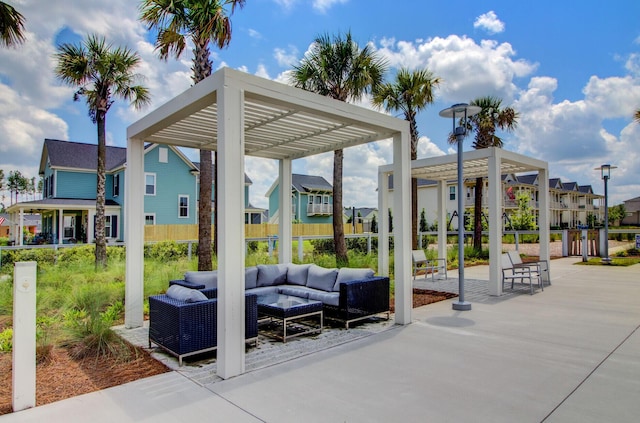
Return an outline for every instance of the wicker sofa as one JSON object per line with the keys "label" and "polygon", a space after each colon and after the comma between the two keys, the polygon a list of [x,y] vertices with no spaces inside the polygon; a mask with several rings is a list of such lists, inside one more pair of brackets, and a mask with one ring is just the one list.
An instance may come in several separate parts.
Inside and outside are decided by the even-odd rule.
{"label": "wicker sofa", "polygon": [[[184,357],[215,350],[217,346],[217,289],[204,289],[199,292],[205,296],[196,300],[192,298],[182,298],[171,295],[171,286],[165,295],[149,296],[149,347],[154,343],[178,358],[180,366]],[[249,342],[256,342],[258,333],[257,320],[257,295],[247,293],[245,307],[245,339]],[[189,292],[185,295],[192,297]],[[183,288],[179,285],[174,288]]]}
{"label": "wicker sofa", "polygon": [[[350,323],[382,313],[389,315],[389,277],[374,276],[372,269],[355,269],[351,268],[329,269],[312,264],[289,264],[261,265],[245,268],[245,292],[259,296],[274,293],[273,292],[321,301],[325,318],[341,321],[348,328]],[[217,289],[217,270],[207,272],[186,272],[183,280],[170,281],[171,286],[175,284],[195,289]]]}

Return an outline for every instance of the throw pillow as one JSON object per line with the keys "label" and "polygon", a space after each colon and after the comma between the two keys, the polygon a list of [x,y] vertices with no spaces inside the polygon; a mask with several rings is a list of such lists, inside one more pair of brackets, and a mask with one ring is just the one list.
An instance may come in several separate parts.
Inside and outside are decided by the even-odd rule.
{"label": "throw pillow", "polygon": [[374,270],[367,268],[340,268],[338,274],[335,284],[333,287],[333,291],[339,291],[340,283],[348,281],[357,280],[361,280],[369,278],[374,276]]}
{"label": "throw pillow", "polygon": [[245,268],[245,289],[252,289],[257,287],[258,268],[256,266],[252,266],[252,267]]}
{"label": "throw pillow", "polygon": [[310,265],[308,264],[303,265],[299,264],[290,263],[286,266],[288,267],[287,274],[287,284],[300,285],[304,286],[307,284],[308,272]]}
{"label": "throw pillow", "polygon": [[287,276],[287,264],[276,264],[272,265],[257,265],[258,270],[257,287],[280,285],[285,283]]}
{"label": "throw pillow", "polygon": [[217,288],[217,281],[218,273],[217,269],[212,271],[189,271],[185,273],[185,281],[197,284],[205,285],[205,288],[209,289],[213,288]]}
{"label": "throw pillow", "polygon": [[166,295],[171,298],[189,303],[202,301],[206,301],[208,298],[200,291],[188,288],[178,285],[171,285],[167,291],[166,290]]}
{"label": "throw pillow", "polygon": [[335,283],[338,273],[338,269],[334,268],[329,269],[325,268],[312,264],[309,268],[308,272],[307,281],[307,287],[321,290],[331,292]]}

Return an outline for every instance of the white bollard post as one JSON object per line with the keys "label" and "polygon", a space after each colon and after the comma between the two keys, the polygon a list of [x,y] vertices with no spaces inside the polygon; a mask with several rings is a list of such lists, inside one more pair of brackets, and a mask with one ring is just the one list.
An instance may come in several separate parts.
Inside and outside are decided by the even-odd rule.
{"label": "white bollard post", "polygon": [[36,406],[36,274],[37,262],[15,262],[14,267],[14,273],[13,296],[14,300],[13,313],[12,383],[13,388],[12,395],[13,412]]}

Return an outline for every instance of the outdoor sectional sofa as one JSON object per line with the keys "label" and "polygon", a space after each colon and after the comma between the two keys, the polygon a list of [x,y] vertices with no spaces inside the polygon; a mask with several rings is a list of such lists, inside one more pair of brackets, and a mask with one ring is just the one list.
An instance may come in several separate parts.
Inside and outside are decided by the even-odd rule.
{"label": "outdoor sectional sofa", "polygon": [[[350,323],[382,313],[386,313],[389,319],[389,277],[375,276],[373,270],[349,268],[331,269],[321,267],[314,264],[289,264],[259,265],[245,268],[245,293],[250,294],[263,295],[277,293],[322,301],[324,318],[341,321],[348,328]],[[184,280],[171,280],[169,285],[178,285],[195,289],[217,289],[217,271],[185,272]]]}

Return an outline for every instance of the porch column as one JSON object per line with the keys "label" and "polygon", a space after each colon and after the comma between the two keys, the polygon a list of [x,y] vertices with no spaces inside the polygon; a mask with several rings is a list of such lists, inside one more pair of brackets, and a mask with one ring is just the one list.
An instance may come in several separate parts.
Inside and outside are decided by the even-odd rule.
{"label": "porch column", "polygon": [[388,182],[389,178],[389,174],[384,172],[379,171],[378,174],[378,231],[378,274],[384,276],[389,276],[389,226],[388,222],[389,196],[389,186]]}
{"label": "porch column", "polygon": [[[95,239],[95,226],[94,222],[96,213],[94,208],[94,210],[88,210],[87,241],[89,243],[93,243]],[[126,227],[125,229],[125,239],[126,237]],[[125,221],[126,223],[126,218]]]}
{"label": "porch column", "polygon": [[395,323],[403,325],[411,323],[412,302],[411,239],[411,167],[409,147],[408,123],[406,129],[400,133],[396,133],[393,138],[394,199],[393,209],[394,223],[394,261],[395,297]]}
{"label": "porch column", "polygon": [[278,256],[278,263],[290,263],[292,260],[292,200],[291,196],[292,176],[292,161],[289,159],[281,159],[279,162],[279,175],[280,187],[278,200],[280,205],[278,243],[279,241]]}
{"label": "porch column", "polygon": [[497,151],[488,158],[488,174],[489,196],[488,200],[489,222],[489,257],[490,269],[488,290],[490,295],[498,296],[502,294],[501,260],[502,248],[502,226],[501,222],[502,210],[501,194],[502,190],[501,173],[501,159],[500,152]]}
{"label": "porch column", "polygon": [[217,375],[225,379],[241,374],[245,371],[245,297],[244,266],[245,262],[244,205],[244,108],[243,90],[225,85],[217,91],[218,160],[217,173],[219,184],[218,200],[220,246],[218,261],[217,352]]}
{"label": "porch column", "polygon": [[438,230],[438,258],[447,258],[447,224],[446,203],[447,205],[446,194],[447,181],[445,180],[438,181],[437,194],[437,208]]}
{"label": "porch column", "polygon": [[19,241],[17,245],[22,246],[24,242],[24,238],[23,234],[24,230],[24,209],[20,208],[19,213],[19,224],[18,239]]}
{"label": "porch column", "polygon": [[63,209],[58,209],[58,244],[63,244],[64,226],[64,214]]}
{"label": "porch column", "polygon": [[[127,140],[125,190],[125,213],[124,217],[126,250],[125,291],[125,328],[131,328],[141,327],[143,323],[144,269],[144,144],[141,140],[131,139]],[[89,223],[92,233],[94,230],[92,216]]]}
{"label": "porch column", "polygon": [[[539,189],[538,208],[539,246],[540,244],[539,259],[542,260],[546,260],[550,268],[550,253],[549,249],[550,239],[549,204],[549,177],[547,168],[543,168],[538,170],[538,183]],[[549,282],[550,271],[543,273],[543,278],[545,282]]]}

